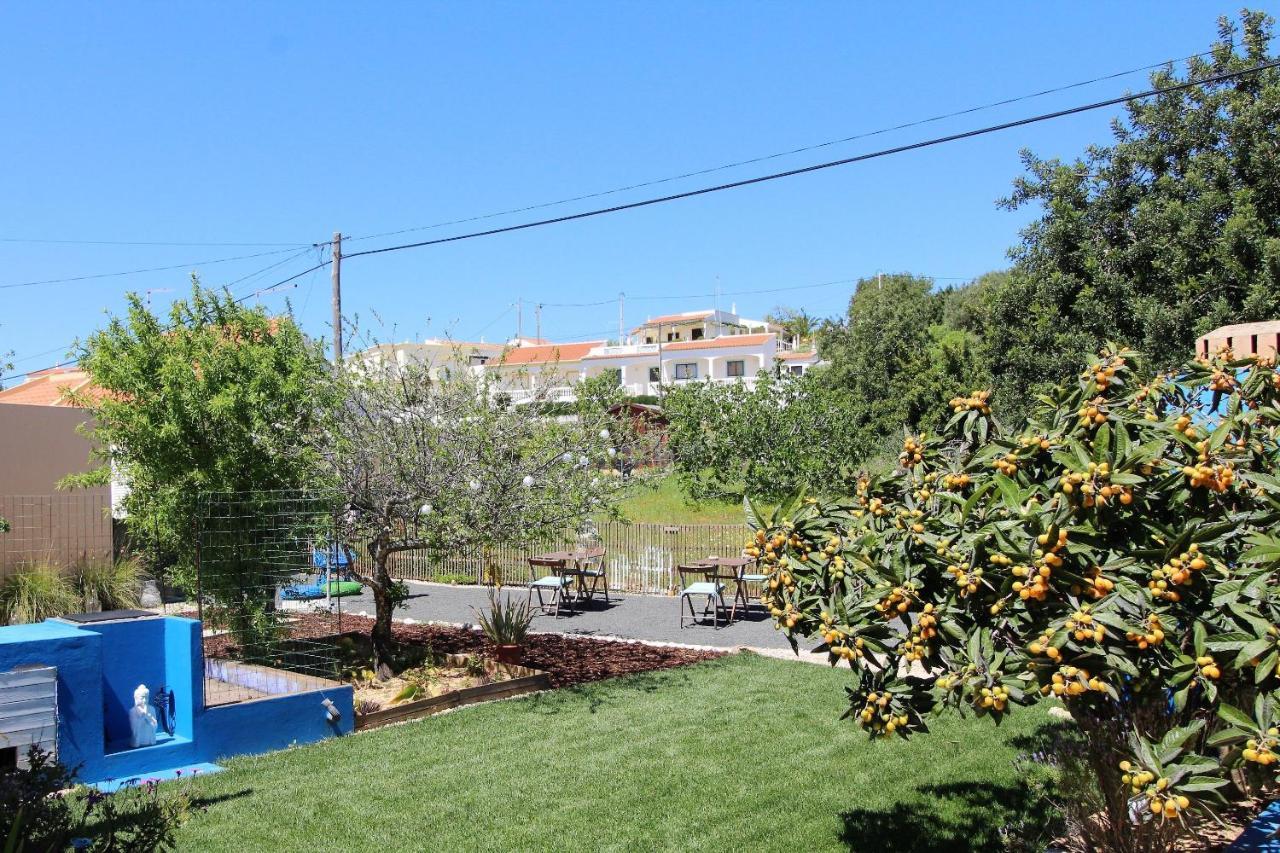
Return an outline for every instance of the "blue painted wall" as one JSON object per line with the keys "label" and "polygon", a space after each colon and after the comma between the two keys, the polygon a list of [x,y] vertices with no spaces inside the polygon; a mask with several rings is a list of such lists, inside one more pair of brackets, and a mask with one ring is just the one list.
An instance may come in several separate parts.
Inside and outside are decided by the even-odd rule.
{"label": "blue painted wall", "polygon": [[102,636],[101,661],[107,744],[109,749],[127,746],[130,735],[129,711],[133,704],[133,692],[141,684],[145,684],[153,693],[167,683],[164,635],[165,619],[138,619],[86,625],[82,629]]}
{"label": "blue painted wall", "polygon": [[43,623],[0,628],[0,672],[28,665],[52,666],[57,668],[59,725],[58,746],[60,760],[70,768],[82,764],[87,775],[98,772],[102,766],[104,728],[101,667],[101,639],[99,635],[85,632],[64,623],[49,621]]}
{"label": "blue painted wall", "polygon": [[[161,617],[77,626],[52,620],[37,625],[0,627],[0,673],[29,663],[57,667],[59,714],[59,759],[69,767],[79,767],[80,780],[88,783],[125,778],[241,754],[261,753],[348,733],[354,728],[353,692],[350,686],[283,695],[208,709],[203,708],[204,667],[201,623],[188,619]],[[142,682],[154,691],[163,685],[175,691],[176,709],[175,736],[151,747],[107,752],[106,736],[127,743],[133,690]],[[330,724],[321,703],[328,697],[338,709],[342,719]]]}

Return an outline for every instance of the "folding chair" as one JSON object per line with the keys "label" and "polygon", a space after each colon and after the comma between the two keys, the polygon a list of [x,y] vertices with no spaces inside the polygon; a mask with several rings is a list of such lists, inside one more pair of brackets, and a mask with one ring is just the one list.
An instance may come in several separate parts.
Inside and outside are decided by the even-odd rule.
{"label": "folding chair", "polygon": [[759,561],[755,560],[753,564],[749,564],[738,571],[735,581],[736,585],[733,604],[730,616],[731,621],[739,603],[744,607],[744,613],[749,611],[748,584],[757,584],[756,600],[759,600],[763,585],[768,579],[769,575],[760,573]]}
{"label": "folding chair", "polygon": [[[602,546],[585,550],[578,555],[579,562],[577,572],[579,578],[580,590],[585,600],[591,600],[596,593],[598,585],[602,583],[604,597],[606,604],[610,603],[608,579],[605,564],[606,551]],[[592,585],[587,589],[586,582],[589,578]]]}
{"label": "folding chair", "polygon": [[[570,614],[575,613],[571,593],[573,576],[566,571],[566,561],[562,559],[535,558],[528,559],[531,575],[528,599],[531,606],[533,596],[536,591],[539,603],[539,609],[544,613],[553,612],[558,619],[562,603],[567,605]],[[549,590],[551,595],[550,603],[543,600],[543,590]]]}
{"label": "folding chair", "polygon": [[[681,589],[679,594],[680,606],[680,628],[684,628],[684,611],[687,604],[692,624],[697,625],[699,617],[694,608],[693,596],[705,596],[701,617],[704,621],[709,610],[713,616],[713,627],[718,628],[720,614],[724,608],[723,595],[725,588],[717,577],[719,570],[716,566],[704,564],[693,564],[676,566]],[[690,580],[694,578],[701,578],[701,580]]]}

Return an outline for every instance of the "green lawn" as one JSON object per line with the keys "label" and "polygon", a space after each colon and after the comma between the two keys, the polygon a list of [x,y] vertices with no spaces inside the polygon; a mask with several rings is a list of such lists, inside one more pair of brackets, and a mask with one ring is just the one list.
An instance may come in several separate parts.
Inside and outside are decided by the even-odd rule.
{"label": "green lawn", "polygon": [[758,850],[927,850],[982,849],[995,845],[999,826],[1040,808],[1011,763],[1049,719],[1042,710],[1019,710],[998,729],[986,721],[946,718],[930,734],[909,741],[869,742],[851,723],[839,721],[848,672],[742,654],[703,664],[469,708],[450,714],[265,756],[230,760],[226,772],[193,781],[190,791],[208,806],[182,829],[179,849],[206,851],[283,850]]}
{"label": "green lawn", "polygon": [[706,501],[695,503],[690,502],[681,489],[674,474],[661,477],[654,488],[644,488],[622,502],[620,509],[627,520],[640,523],[691,524],[726,523],[745,524],[745,516],[741,502],[731,501]]}

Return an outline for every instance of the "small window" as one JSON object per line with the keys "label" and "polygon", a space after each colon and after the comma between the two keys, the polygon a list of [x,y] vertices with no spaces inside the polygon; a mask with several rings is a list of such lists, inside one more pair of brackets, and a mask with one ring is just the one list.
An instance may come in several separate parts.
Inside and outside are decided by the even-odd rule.
{"label": "small window", "polygon": [[793,375],[803,375],[805,369],[803,365],[790,365],[789,368],[789,372]]}
{"label": "small window", "polygon": [[648,372],[649,378],[649,382],[656,383],[661,381],[661,376],[660,367],[650,367]]}
{"label": "small window", "polygon": [[676,380],[689,380],[697,378],[697,363],[677,363],[675,366],[675,373],[674,375]]}
{"label": "small window", "polygon": [[471,355],[468,359],[468,364],[472,366],[484,366],[489,360],[488,356],[480,355]]}
{"label": "small window", "polygon": [[668,332],[667,335],[666,340],[669,342],[674,341],[675,337],[673,332]]}
{"label": "small window", "polygon": [[623,384],[623,372],[621,368],[614,368],[607,371],[612,377],[612,384],[620,386]]}
{"label": "small window", "polygon": [[646,336],[645,339],[645,344],[653,344],[654,340],[652,336]]}
{"label": "small window", "polygon": [[704,336],[704,329],[700,328],[696,328],[691,330],[691,339],[696,340],[702,339]]}
{"label": "small window", "polygon": [[745,376],[745,362],[742,360],[733,360],[727,362],[727,376],[732,377],[741,377]]}
{"label": "small window", "polygon": [[17,769],[18,751],[17,747],[0,748],[0,771],[9,770]]}

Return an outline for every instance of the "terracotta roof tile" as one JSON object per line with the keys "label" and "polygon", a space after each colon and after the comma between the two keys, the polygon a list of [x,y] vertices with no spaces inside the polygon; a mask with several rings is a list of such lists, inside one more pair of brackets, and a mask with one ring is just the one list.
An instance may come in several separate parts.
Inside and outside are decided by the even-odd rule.
{"label": "terracotta roof tile", "polygon": [[21,384],[0,391],[0,403],[27,405],[57,406],[64,407],[72,405],[66,398],[66,393],[74,391],[86,394],[91,397],[99,396],[102,392],[92,385],[87,374],[77,368],[59,368],[51,370],[39,371],[29,375],[27,380]]}
{"label": "terracotta roof tile", "polygon": [[578,343],[556,343],[544,345],[515,347],[507,350],[498,358],[497,363],[504,366],[557,362],[561,363],[578,362],[592,349],[607,343],[603,340]]}

